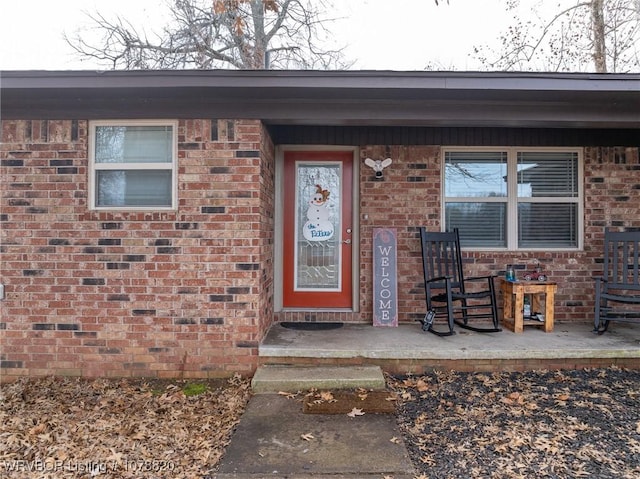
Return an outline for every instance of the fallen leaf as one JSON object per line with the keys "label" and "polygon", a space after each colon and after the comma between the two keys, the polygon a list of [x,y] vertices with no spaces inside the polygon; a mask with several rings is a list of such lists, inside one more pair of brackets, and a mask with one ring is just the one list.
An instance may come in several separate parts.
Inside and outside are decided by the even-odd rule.
{"label": "fallen leaf", "polygon": [[324,401],[330,402],[334,402],[336,401],[332,393],[328,391],[325,391],[320,393],[320,398]]}
{"label": "fallen leaf", "polygon": [[29,434],[32,435],[39,435],[44,433],[47,428],[47,424],[41,423],[29,429]]}
{"label": "fallen leaf", "polygon": [[294,393],[284,391],[280,391],[279,390],[278,395],[284,396],[288,399],[292,399],[296,397],[297,395]]}
{"label": "fallen leaf", "polygon": [[403,380],[402,385],[405,387],[413,387],[415,383],[415,380],[412,378],[407,378]]}
{"label": "fallen leaf", "polygon": [[401,395],[402,399],[407,401],[411,401],[414,399],[412,394],[411,393],[407,391],[403,391]]}
{"label": "fallen leaf", "polygon": [[307,434],[303,434],[300,436],[303,440],[307,441],[310,441],[316,438],[310,433],[305,433]]}
{"label": "fallen leaf", "polygon": [[365,414],[362,410],[363,409],[355,408],[355,407],[350,411],[352,412],[347,413],[347,416],[352,417],[361,416]]}
{"label": "fallen leaf", "polygon": [[397,437],[395,436],[391,438],[390,441],[391,442],[395,444],[399,444],[400,443],[400,439]]}
{"label": "fallen leaf", "polygon": [[425,455],[419,460],[424,464],[426,464],[432,466],[437,463],[436,462],[435,459],[434,460],[431,456],[427,456]]}

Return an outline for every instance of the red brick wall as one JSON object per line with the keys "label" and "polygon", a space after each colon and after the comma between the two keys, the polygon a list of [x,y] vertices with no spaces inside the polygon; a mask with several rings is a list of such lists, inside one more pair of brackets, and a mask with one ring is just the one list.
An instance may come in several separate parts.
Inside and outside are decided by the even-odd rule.
{"label": "red brick wall", "polygon": [[[398,232],[398,276],[400,321],[413,321],[423,317],[425,308],[418,226],[423,226],[435,230],[440,230],[441,208],[441,147],[427,146],[401,147],[366,146],[361,149],[361,162],[368,157],[376,159],[391,157],[394,163],[384,171],[384,181],[375,181],[371,168],[361,168],[360,212],[361,224],[361,320],[370,321],[372,309],[372,229],[377,226],[396,227]],[[465,252],[467,275],[494,273],[503,276],[506,264],[533,265],[538,259],[559,287],[556,297],[556,321],[593,321],[593,276],[599,273],[604,226],[640,227],[640,165],[637,148],[586,148],[584,156],[584,215],[585,231],[584,250],[575,252]]]}
{"label": "red brick wall", "polygon": [[[268,133],[263,126],[262,129],[260,184],[260,199],[258,209],[261,220],[258,242],[260,248],[261,268],[259,272],[259,298],[258,302],[260,306],[258,319],[260,332],[265,333],[271,324],[274,316],[274,230],[275,220],[274,216],[275,208],[275,150]],[[256,341],[256,348],[259,341]]]}
{"label": "red brick wall", "polygon": [[260,121],[190,120],[179,122],[178,196],[179,206],[177,212],[94,212],[87,208],[87,121],[3,121],[0,151],[2,191],[0,219],[2,230],[1,282],[5,285],[5,300],[1,302],[2,353],[0,358],[3,378],[19,375],[41,375],[211,377],[251,372],[257,364],[257,347],[271,318],[274,149]]}
{"label": "red brick wall", "polygon": [[397,229],[398,308],[400,321],[412,321],[416,318],[424,316],[424,293],[422,287],[422,272],[420,246],[417,227],[424,226],[430,229],[438,229],[440,224],[440,148],[435,146],[413,147],[395,147],[369,146],[361,150],[361,163],[368,157],[375,159],[392,158],[393,162],[384,172],[384,181],[376,181],[372,170],[367,167],[361,168],[360,216],[361,222],[361,278],[362,288],[361,305],[362,317],[366,318],[372,315],[372,247],[373,227],[392,227]]}

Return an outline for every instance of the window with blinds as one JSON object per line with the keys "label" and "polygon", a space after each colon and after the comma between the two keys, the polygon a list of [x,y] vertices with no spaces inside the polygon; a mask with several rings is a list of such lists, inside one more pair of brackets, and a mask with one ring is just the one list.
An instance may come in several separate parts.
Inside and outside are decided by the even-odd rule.
{"label": "window with blinds", "polygon": [[90,126],[91,203],[95,209],[170,209],[175,207],[175,192],[176,124],[172,122],[134,122],[127,124],[108,122],[92,122]]}
{"label": "window with blinds", "polygon": [[578,249],[581,245],[582,214],[581,151],[574,149],[530,149],[500,148],[476,149],[444,149],[443,193],[444,197],[444,227],[448,230],[459,228],[462,245],[467,247],[516,250],[521,249]]}

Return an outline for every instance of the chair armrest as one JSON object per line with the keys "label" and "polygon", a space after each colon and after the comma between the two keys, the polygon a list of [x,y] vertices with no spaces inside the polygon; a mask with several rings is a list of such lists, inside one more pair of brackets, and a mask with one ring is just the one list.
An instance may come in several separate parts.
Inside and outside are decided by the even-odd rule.
{"label": "chair armrest", "polygon": [[430,279],[426,281],[426,283],[441,282],[451,280],[451,276],[442,276],[438,277],[435,277]]}
{"label": "chair armrest", "polygon": [[471,281],[488,280],[492,279],[496,277],[496,275],[488,275],[484,276],[466,277],[465,276],[465,281]]}

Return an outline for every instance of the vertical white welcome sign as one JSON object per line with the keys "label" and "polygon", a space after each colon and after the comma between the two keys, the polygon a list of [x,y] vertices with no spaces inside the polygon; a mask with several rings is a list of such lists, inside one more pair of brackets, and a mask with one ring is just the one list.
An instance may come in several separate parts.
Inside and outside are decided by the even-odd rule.
{"label": "vertical white welcome sign", "polygon": [[396,228],[373,228],[373,325],[384,327],[398,327],[397,277],[397,239]]}

